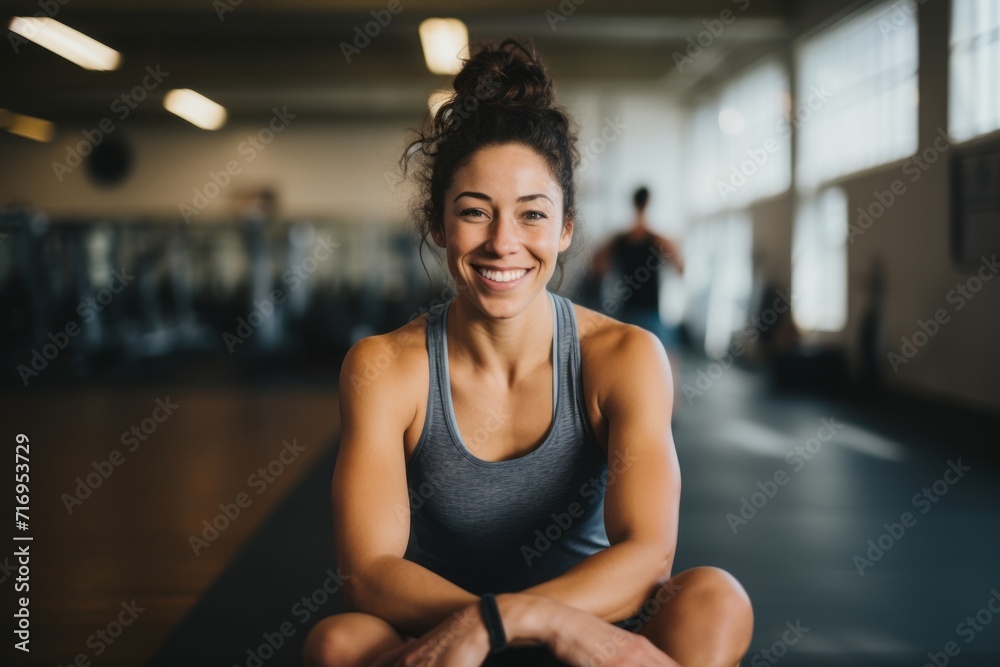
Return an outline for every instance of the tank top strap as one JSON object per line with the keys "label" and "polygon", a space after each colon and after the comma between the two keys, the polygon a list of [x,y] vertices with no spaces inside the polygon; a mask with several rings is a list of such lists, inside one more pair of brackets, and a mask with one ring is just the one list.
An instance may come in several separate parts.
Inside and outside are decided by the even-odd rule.
{"label": "tank top strap", "polygon": [[578,424],[590,438],[596,438],[590,422],[584,397],[581,366],[582,362],[578,324],[573,303],[569,298],[552,293],[556,305],[557,327],[559,334],[559,369],[560,404],[567,407],[564,408],[566,415],[572,414]]}
{"label": "tank top strap", "polygon": [[432,433],[446,423],[446,414],[443,402],[447,399],[444,389],[448,386],[447,365],[443,355],[445,354],[445,310],[448,305],[449,301],[435,305],[429,309],[427,317],[426,343],[428,352],[429,375],[428,399],[423,430],[424,434]]}

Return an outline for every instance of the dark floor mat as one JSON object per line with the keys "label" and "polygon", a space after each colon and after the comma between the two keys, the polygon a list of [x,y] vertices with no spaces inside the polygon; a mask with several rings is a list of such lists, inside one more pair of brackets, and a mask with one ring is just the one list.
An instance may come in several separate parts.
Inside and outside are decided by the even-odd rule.
{"label": "dark floor mat", "polygon": [[330,484],[337,448],[335,444],[288,495],[175,629],[147,664],[151,667],[201,666],[224,667],[269,667],[302,664],[301,649],[307,633],[319,619],[344,610],[334,560]]}

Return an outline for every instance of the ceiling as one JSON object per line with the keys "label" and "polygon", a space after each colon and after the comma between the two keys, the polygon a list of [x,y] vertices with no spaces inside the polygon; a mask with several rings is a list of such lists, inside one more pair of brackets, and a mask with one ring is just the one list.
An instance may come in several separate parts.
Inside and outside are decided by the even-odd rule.
{"label": "ceiling", "polygon": [[[677,0],[660,2],[631,0],[517,0],[472,2],[396,0],[402,8],[348,63],[340,47],[355,40],[355,29],[373,21],[372,10],[384,10],[391,0],[145,0],[142,4],[124,0],[73,0],[58,8],[55,18],[123,53],[123,65],[114,72],[89,72],[30,42],[0,49],[0,107],[53,120],[91,120],[109,116],[112,102],[141,83],[149,65],[169,74],[132,113],[142,118],[169,118],[158,99],[172,87],[193,88],[225,106],[233,118],[267,115],[272,107],[285,105],[303,115],[338,120],[409,117],[423,112],[429,90],[450,86],[450,78],[429,74],[424,64],[416,25],[430,16],[454,16],[467,22],[472,43],[512,36],[533,39],[558,87],[587,83],[646,85],[687,92],[788,42],[790,21],[800,4],[789,0]],[[673,55],[684,51],[700,32],[707,39],[706,20],[720,32],[702,54],[678,72]],[[5,1],[4,26],[11,16],[39,14],[39,2]],[[719,17],[732,18],[729,24],[718,23]]]}

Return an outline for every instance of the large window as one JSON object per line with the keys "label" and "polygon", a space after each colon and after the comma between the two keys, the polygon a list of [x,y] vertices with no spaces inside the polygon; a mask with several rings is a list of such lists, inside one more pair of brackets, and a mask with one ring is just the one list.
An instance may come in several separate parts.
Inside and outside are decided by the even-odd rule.
{"label": "large window", "polygon": [[885,2],[857,13],[805,41],[798,50],[797,96],[799,104],[810,99],[814,102],[811,117],[800,123],[797,150],[797,184],[804,188],[813,188],[828,180],[910,155],[917,149],[917,34],[916,13],[902,11],[898,2]]}
{"label": "large window", "polygon": [[846,196],[840,188],[830,188],[803,200],[796,211],[793,240],[792,267],[793,316],[797,326],[810,331],[841,331],[845,325],[847,314],[847,244],[848,220]]}
{"label": "large window", "polygon": [[953,0],[950,51],[949,132],[956,140],[965,140],[1000,128],[1000,4],[994,0]]}
{"label": "large window", "polygon": [[755,200],[786,191],[790,182],[790,138],[788,82],[784,67],[776,61],[766,61],[749,70],[714,95],[701,102],[694,111],[690,137],[691,170],[692,176],[691,201],[693,211],[699,215],[708,215],[722,210],[740,208]]}
{"label": "large window", "polygon": [[733,334],[747,322],[750,292],[752,285],[752,232],[749,216],[741,213],[727,213],[701,222],[690,231],[686,243],[689,260],[685,272],[685,286],[688,296],[685,319],[695,339],[701,338],[706,352],[713,357],[723,356],[730,346]]}

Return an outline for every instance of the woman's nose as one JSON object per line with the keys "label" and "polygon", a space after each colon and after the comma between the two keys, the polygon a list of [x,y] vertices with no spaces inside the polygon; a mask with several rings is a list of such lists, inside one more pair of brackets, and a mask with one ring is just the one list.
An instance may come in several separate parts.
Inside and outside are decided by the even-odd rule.
{"label": "woman's nose", "polygon": [[486,247],[489,251],[499,256],[511,254],[512,252],[516,251],[520,243],[516,223],[510,216],[502,215],[497,215],[494,220],[490,225],[489,232],[489,237]]}

